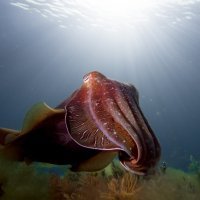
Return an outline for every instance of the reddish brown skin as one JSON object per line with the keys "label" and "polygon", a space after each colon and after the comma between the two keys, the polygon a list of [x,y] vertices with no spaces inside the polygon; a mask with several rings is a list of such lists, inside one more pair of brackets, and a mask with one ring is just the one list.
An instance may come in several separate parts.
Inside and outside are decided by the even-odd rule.
{"label": "reddish brown skin", "polygon": [[151,128],[141,110],[139,104],[139,97],[138,92],[134,86],[132,85],[121,83],[107,78],[99,72],[92,72],[84,76],[84,82],[80,89],[75,92],[65,106],[66,112],[66,123],[69,134],[74,141],[79,145],[86,148],[103,151],[119,151],[119,158],[122,164],[126,169],[139,174],[146,174],[148,170],[156,165],[160,157],[160,145]]}
{"label": "reddish brown skin", "polygon": [[33,161],[37,161],[58,164],[67,164],[71,165],[71,169],[75,171],[81,163],[91,158],[104,151],[113,151],[118,153],[121,164],[128,170],[138,174],[146,174],[150,168],[155,167],[160,157],[160,145],[151,128],[141,110],[139,104],[139,97],[138,92],[133,85],[121,83],[107,78],[99,72],[92,72],[84,76],[82,86],[56,108],[65,109],[64,113],[57,114],[47,119],[39,124],[29,133],[17,139],[7,146],[4,150],[9,152],[9,148],[15,148],[20,151],[21,157],[16,158],[19,160],[29,159]]}

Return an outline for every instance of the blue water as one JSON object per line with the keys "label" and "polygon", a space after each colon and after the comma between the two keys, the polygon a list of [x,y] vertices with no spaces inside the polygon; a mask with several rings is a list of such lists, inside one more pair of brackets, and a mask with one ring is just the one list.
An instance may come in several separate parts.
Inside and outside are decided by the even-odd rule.
{"label": "blue water", "polygon": [[0,7],[0,114],[0,127],[7,127],[17,129],[21,128],[24,115],[31,105],[37,102],[44,101],[51,106],[56,106],[82,84],[82,76],[91,71],[96,70],[113,79],[134,84],[139,91],[141,107],[161,144],[162,150],[162,156],[161,160],[166,161],[167,165],[187,170],[191,155],[200,160],[199,132],[200,94],[200,17],[200,1],[185,1],[181,4],[167,2],[153,8],[142,18],[136,16],[144,14],[139,10],[137,15],[132,15],[124,19],[114,15],[117,20],[113,20],[110,15],[105,16],[99,12],[97,16],[88,3],[79,5],[80,1],[43,1],[35,0],[31,1],[25,0],[0,0]]}

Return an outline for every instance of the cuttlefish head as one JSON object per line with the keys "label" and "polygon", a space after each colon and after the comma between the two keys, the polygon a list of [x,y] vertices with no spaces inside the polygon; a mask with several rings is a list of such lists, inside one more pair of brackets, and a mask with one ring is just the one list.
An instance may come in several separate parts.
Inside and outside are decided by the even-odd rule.
{"label": "cuttlefish head", "polygon": [[117,151],[118,153],[121,164],[128,170],[138,174],[146,174],[148,170],[155,166],[160,157],[160,146],[157,139],[142,112],[139,105],[139,97],[138,92],[133,85],[123,83],[113,80],[107,78],[101,73],[95,71],[85,75],[83,78],[83,84],[80,89],[76,91],[66,106],[66,125],[71,138],[78,144],[86,148],[107,151]]}

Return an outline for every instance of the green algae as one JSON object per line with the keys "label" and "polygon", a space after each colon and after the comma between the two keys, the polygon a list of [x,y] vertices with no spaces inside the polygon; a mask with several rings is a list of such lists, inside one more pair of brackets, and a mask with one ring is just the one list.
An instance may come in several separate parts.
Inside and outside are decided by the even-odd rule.
{"label": "green algae", "polygon": [[5,160],[0,160],[0,182],[1,188],[0,199],[3,200],[28,200],[26,199],[33,200],[42,199],[44,200],[49,199],[49,191],[48,193],[49,187],[48,185],[49,181],[49,177],[45,175],[40,174],[40,175],[36,173],[36,170],[34,169],[34,165],[30,166],[28,166],[24,163],[20,163],[12,162]]}
{"label": "green algae", "polygon": [[128,200],[177,200],[181,199],[188,200],[200,200],[200,186],[197,175],[193,173],[187,173],[178,169],[168,168],[164,174],[160,171],[153,175],[143,177],[139,177],[123,170],[117,163],[113,163],[104,170],[94,173],[76,173],[67,171],[64,176],[48,173],[38,173],[36,165],[30,165],[28,166],[24,163],[19,163],[0,160],[0,199],[4,200],[51,200]]}

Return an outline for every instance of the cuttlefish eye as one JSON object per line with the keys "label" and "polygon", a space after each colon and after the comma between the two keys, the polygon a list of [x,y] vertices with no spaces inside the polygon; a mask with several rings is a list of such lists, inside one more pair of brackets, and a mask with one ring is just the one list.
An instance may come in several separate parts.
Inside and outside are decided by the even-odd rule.
{"label": "cuttlefish eye", "polygon": [[92,71],[94,72],[91,72],[87,74],[83,77],[83,82],[86,83],[89,81],[93,80],[94,81],[99,81],[106,78],[104,75],[96,71]]}
{"label": "cuttlefish eye", "polygon": [[84,74],[83,81],[83,82],[87,83],[88,82],[90,78],[90,74],[86,74],[85,76]]}

